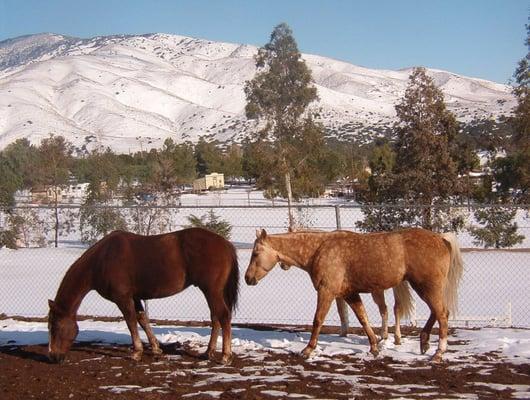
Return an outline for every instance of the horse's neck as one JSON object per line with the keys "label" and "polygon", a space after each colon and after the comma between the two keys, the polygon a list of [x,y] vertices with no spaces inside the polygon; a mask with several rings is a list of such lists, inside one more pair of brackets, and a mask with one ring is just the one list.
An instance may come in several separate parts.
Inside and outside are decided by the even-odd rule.
{"label": "horse's neck", "polygon": [[76,315],[80,305],[83,299],[92,288],[91,270],[86,262],[86,258],[83,256],[71,266],[65,275],[61,283],[56,296],[55,302],[62,310],[71,315]]}
{"label": "horse's neck", "polygon": [[291,233],[287,234],[269,235],[269,240],[272,246],[280,255],[281,261],[289,265],[294,265],[308,271],[311,267],[311,262],[316,251],[324,239],[320,235],[311,233]]}

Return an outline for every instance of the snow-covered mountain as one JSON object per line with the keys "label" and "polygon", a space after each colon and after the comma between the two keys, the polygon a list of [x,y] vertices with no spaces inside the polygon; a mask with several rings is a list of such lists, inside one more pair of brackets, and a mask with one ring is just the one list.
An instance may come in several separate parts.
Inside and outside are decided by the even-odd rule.
{"label": "snow-covered mountain", "polygon": [[[251,125],[244,117],[245,96],[243,91],[244,83],[255,75],[254,55],[258,48],[247,45],[224,43],[167,34],[150,34],[134,36],[115,36],[81,39],[52,34],[41,34],[21,37],[0,42],[0,149],[18,138],[26,137],[36,144],[50,133],[65,136],[79,148],[91,148],[96,145],[109,146],[120,153],[161,146],[166,137],[171,137],[178,142],[187,140],[195,141],[202,135],[222,141],[239,141],[248,135]],[[396,71],[368,69],[321,56],[304,54],[304,58],[312,71],[320,100],[315,106],[321,109],[321,119],[330,134],[341,138],[371,136],[389,126],[395,118],[394,106],[404,94],[410,69]],[[437,70],[428,70],[444,93],[446,102],[459,120],[490,119],[509,114],[515,103],[509,86]]]}

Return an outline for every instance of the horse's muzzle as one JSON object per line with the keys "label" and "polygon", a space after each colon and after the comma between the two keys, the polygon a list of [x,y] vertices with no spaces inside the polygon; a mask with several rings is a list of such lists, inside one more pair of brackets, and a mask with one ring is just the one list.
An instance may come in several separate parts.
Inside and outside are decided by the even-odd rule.
{"label": "horse's muzzle", "polygon": [[48,357],[50,361],[50,362],[54,363],[59,364],[63,363],[65,359],[65,354],[55,353],[49,353]]}
{"label": "horse's muzzle", "polygon": [[246,275],[245,276],[245,280],[247,284],[247,285],[252,286],[257,285],[258,281],[255,277],[250,277]]}

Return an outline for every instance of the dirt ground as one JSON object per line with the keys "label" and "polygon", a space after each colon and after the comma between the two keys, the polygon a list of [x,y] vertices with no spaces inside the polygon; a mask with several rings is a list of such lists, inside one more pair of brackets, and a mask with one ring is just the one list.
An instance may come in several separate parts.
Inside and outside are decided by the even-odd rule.
{"label": "dirt ground", "polygon": [[47,345],[16,346],[12,345],[0,347],[0,400],[37,399],[257,399],[302,398],[333,399],[382,399],[391,398],[424,399],[455,398],[510,399],[515,392],[506,386],[528,385],[530,381],[530,365],[513,365],[499,360],[496,354],[483,354],[473,363],[444,362],[436,366],[428,362],[401,363],[389,358],[379,358],[368,361],[361,361],[353,356],[340,355],[328,360],[307,362],[297,354],[281,354],[263,351],[259,358],[237,354],[229,366],[201,359],[194,349],[183,343],[164,344],[164,356],[156,357],[146,352],[141,362],[135,362],[129,358],[128,346],[97,343],[75,344],[64,364],[49,364],[47,357]]}

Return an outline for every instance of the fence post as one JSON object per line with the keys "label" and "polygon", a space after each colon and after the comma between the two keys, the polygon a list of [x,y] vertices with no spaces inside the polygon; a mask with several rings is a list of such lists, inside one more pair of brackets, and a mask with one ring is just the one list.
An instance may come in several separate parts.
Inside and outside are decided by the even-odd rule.
{"label": "fence post", "polygon": [[336,224],[336,229],[339,230],[341,229],[341,222],[340,209],[340,205],[335,205]]}

